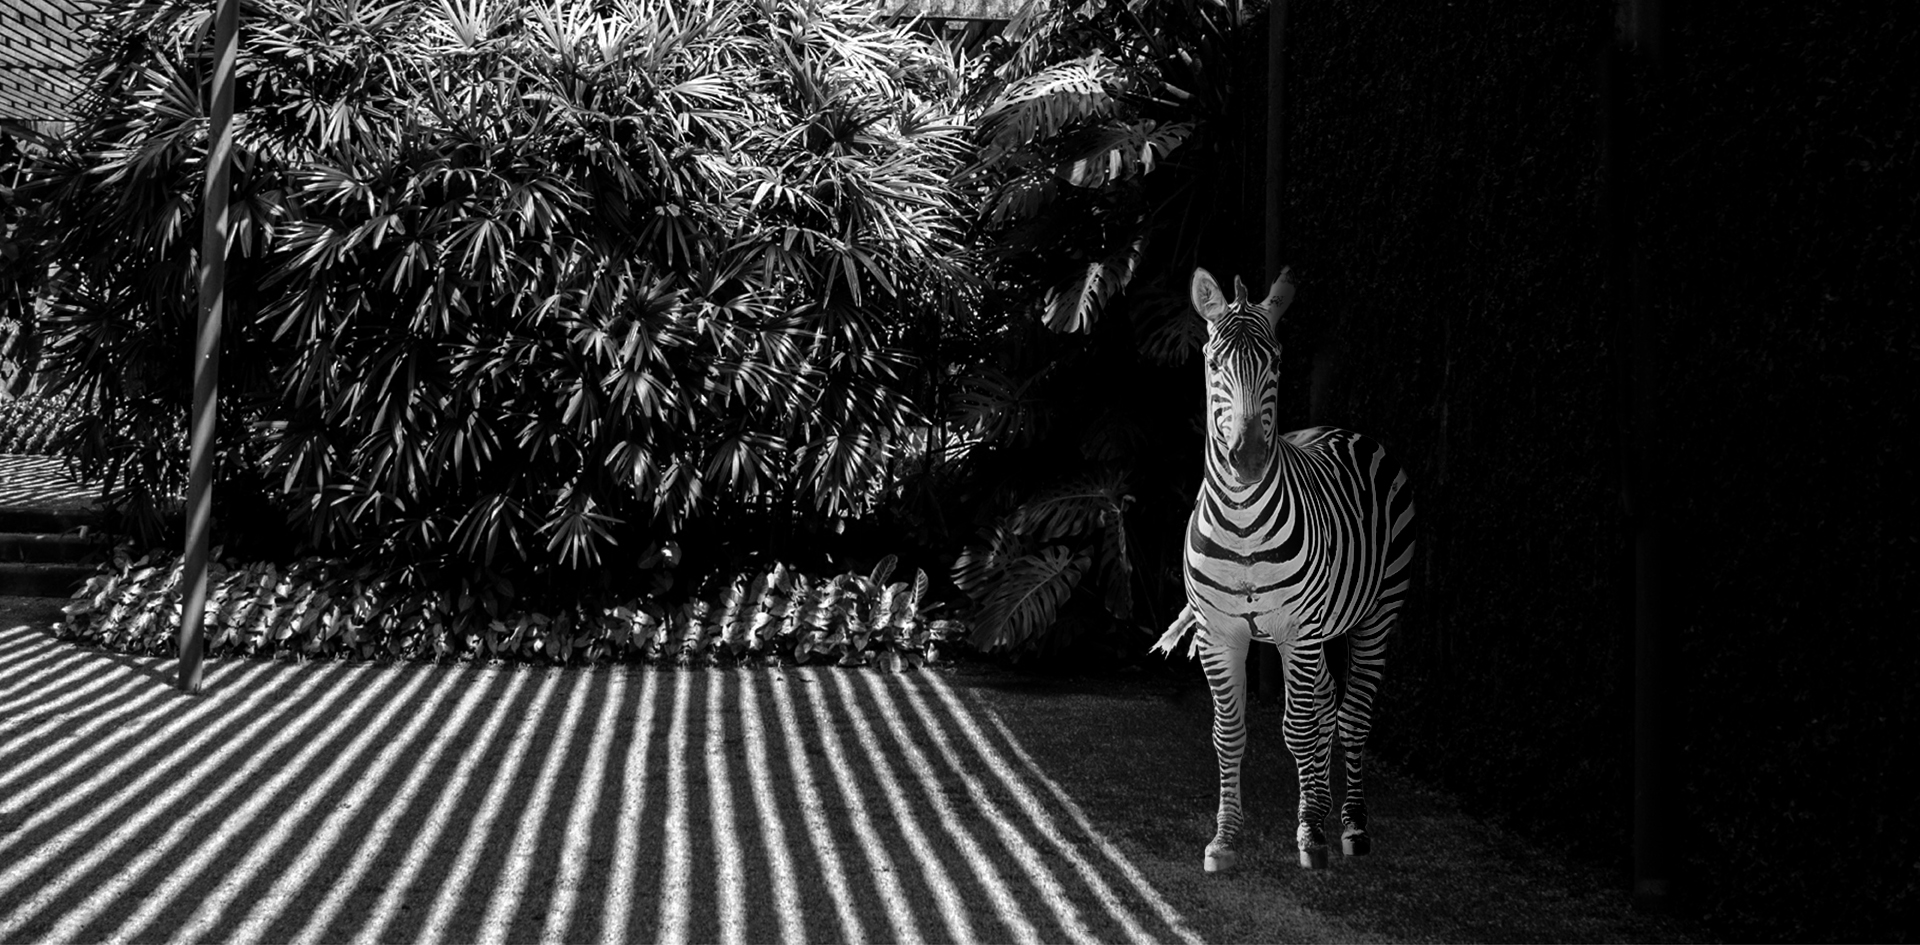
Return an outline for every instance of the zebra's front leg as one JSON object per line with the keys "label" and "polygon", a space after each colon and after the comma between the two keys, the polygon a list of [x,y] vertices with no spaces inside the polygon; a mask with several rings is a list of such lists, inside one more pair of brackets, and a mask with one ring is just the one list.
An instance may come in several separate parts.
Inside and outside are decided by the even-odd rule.
{"label": "zebra's front leg", "polygon": [[1209,872],[1228,870],[1235,865],[1237,858],[1236,843],[1239,837],[1242,820],[1241,795],[1241,769],[1246,741],[1245,714],[1246,686],[1246,661],[1250,639],[1247,633],[1206,634],[1201,661],[1210,685],[1213,701],[1213,737],[1219,768],[1219,793],[1215,835],[1205,848],[1204,869]]}
{"label": "zebra's front leg", "polygon": [[1328,845],[1322,825],[1331,809],[1329,765],[1336,716],[1333,674],[1327,665],[1321,644],[1307,646],[1295,645],[1286,649],[1286,703],[1284,723],[1284,737],[1297,765],[1299,788],[1299,810],[1296,836],[1300,865],[1314,870],[1328,866]]}

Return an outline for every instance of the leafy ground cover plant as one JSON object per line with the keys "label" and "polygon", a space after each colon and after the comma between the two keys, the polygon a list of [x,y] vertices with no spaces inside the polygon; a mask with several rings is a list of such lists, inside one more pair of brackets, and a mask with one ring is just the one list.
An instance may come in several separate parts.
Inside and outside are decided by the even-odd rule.
{"label": "leafy ground cover plant", "polygon": [[[966,633],[956,621],[933,618],[939,607],[927,599],[929,577],[921,570],[909,580],[892,580],[896,560],[889,555],[868,574],[848,572],[829,577],[811,576],[780,563],[736,574],[718,593],[672,605],[645,593],[612,604],[581,604],[544,611],[518,609],[494,597],[476,601],[406,587],[368,567],[308,557],[289,564],[217,562],[210,569],[204,628],[208,655],[373,660],[511,660],[574,665],[620,662],[674,663],[682,666],[780,661],[913,667],[939,657],[941,645]],[[154,553],[134,559],[123,545],[104,569],[76,592],[55,632],[63,638],[123,652],[177,654],[182,565],[178,554]]]}
{"label": "leafy ground cover plant", "polygon": [[72,416],[62,399],[30,394],[18,397],[0,396],[0,453],[29,454],[48,454],[62,432],[72,425]]}

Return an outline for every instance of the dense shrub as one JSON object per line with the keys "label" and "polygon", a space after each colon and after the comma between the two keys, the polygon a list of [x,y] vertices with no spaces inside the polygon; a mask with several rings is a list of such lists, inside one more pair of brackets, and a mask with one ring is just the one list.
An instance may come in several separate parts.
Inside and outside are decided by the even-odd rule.
{"label": "dense shrub", "polygon": [[[477,602],[406,588],[369,568],[307,557],[289,565],[217,563],[210,567],[204,630],[208,656],[283,656],[326,659],[515,660],[574,665],[616,662],[732,663],[750,661],[831,661],[844,667],[878,661],[888,667],[917,666],[939,655],[938,643],[962,632],[951,621],[932,619],[924,571],[909,581],[891,581],[894,559],[884,558],[869,575],[848,572],[829,578],[812,577],[780,564],[739,574],[715,595],[670,606],[647,594],[608,606],[578,604],[545,612],[516,609],[490,594]],[[123,547],[108,566],[77,592],[56,632],[60,637],[124,652],[177,654],[182,568],[178,554],[156,553],[133,560]]]}
{"label": "dense shrub", "polygon": [[[944,47],[877,23],[871,3],[838,0],[743,3],[472,3],[261,0],[251,5],[238,73],[238,125],[218,473],[226,495],[259,496],[292,520],[303,553],[394,563],[424,587],[514,575],[522,584],[598,587],[698,515],[771,507],[814,521],[865,513],[923,422],[912,345],[968,311],[972,292],[947,181],[965,154],[953,117],[960,79]],[[185,3],[121,4],[103,22],[95,95],[72,146],[39,166],[40,234],[75,278],[56,290],[45,343],[56,382],[96,405],[67,443],[92,478],[136,497],[177,491],[184,477],[185,357],[192,322],[207,50],[204,9]],[[285,531],[274,515],[226,514],[219,526]]]}

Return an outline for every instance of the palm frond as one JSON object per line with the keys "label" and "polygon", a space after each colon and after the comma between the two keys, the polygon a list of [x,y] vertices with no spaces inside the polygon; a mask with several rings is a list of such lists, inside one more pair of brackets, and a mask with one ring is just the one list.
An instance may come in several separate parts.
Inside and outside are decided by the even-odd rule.
{"label": "palm frond", "polygon": [[1142,233],[1128,248],[1113,256],[1088,263],[1084,271],[1069,282],[1049,290],[1045,300],[1044,323],[1052,331],[1064,333],[1090,333],[1111,297],[1124,291],[1136,271],[1145,239]]}

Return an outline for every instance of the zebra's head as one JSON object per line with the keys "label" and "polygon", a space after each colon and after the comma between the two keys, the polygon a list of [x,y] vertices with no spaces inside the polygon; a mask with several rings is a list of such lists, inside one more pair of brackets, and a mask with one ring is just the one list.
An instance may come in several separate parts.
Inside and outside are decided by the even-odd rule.
{"label": "zebra's head", "polygon": [[1261,481],[1274,454],[1277,420],[1278,379],[1281,351],[1274,329],[1295,294],[1287,269],[1282,271],[1262,303],[1249,304],[1244,284],[1236,276],[1234,298],[1229,301],[1208,271],[1196,268],[1189,288],[1192,304],[1208,323],[1208,339],[1204,346],[1208,395],[1207,422],[1209,469],[1231,473],[1240,484]]}

